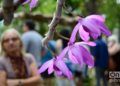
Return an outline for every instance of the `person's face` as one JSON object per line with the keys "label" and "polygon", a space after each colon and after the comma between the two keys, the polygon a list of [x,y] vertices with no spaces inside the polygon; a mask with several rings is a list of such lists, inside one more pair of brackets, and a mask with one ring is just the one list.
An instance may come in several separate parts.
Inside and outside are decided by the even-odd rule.
{"label": "person's face", "polygon": [[9,32],[7,33],[6,33],[3,39],[3,43],[2,44],[4,45],[2,45],[5,52],[7,53],[11,53],[20,51],[22,46],[21,42],[18,36],[15,32]]}
{"label": "person's face", "polygon": [[23,27],[23,31],[26,32],[28,31],[28,28],[26,24],[24,24]]}

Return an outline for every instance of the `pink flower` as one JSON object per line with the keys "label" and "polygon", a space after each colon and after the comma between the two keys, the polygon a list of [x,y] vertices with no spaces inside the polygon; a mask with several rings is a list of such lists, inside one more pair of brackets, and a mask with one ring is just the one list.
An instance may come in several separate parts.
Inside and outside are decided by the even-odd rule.
{"label": "pink flower", "polygon": [[69,42],[68,46],[64,49],[63,50],[57,57],[50,60],[44,63],[39,70],[39,73],[41,73],[48,69],[48,74],[50,74],[54,72],[56,72],[54,73],[58,76],[65,76],[69,78],[70,79],[74,78],[73,77],[71,72],[66,65],[63,59],[64,59],[65,56],[68,52],[69,59],[70,59],[72,63],[77,64],[78,64],[82,67],[84,63],[88,65],[89,67],[93,67],[94,65],[94,61],[91,54],[90,53],[84,46],[85,45],[93,46],[97,45],[93,42],[78,42],[74,44],[72,44]]}
{"label": "pink flower", "polygon": [[62,59],[59,59],[59,57],[55,57],[57,58],[54,58],[44,63],[39,70],[39,73],[41,73],[48,69],[48,74],[52,74],[50,73],[56,72],[54,73],[58,76],[64,76],[69,78],[67,79],[72,79],[73,77],[71,72],[66,65]]}
{"label": "pink flower", "polygon": [[94,67],[94,61],[91,54],[90,53],[85,47],[85,45],[93,46],[97,45],[93,42],[77,42],[73,45],[70,45],[69,47],[69,51],[68,52],[69,58],[71,61],[72,62],[76,64],[79,64],[82,68],[83,64],[87,64],[88,66],[88,67],[92,68],[90,67]]}
{"label": "pink flower", "polygon": [[111,33],[105,25],[104,22],[105,20],[102,16],[98,15],[89,15],[91,16],[87,16],[86,18],[80,18],[77,25],[75,27],[72,33],[70,40],[70,42],[74,43],[75,42],[75,38],[78,31],[79,33],[79,34],[82,40],[87,41],[90,39],[91,36],[93,39],[97,39],[101,34],[102,33],[108,36],[112,34]]}
{"label": "pink flower", "polygon": [[30,6],[30,10],[35,7],[36,7],[38,0],[24,0],[26,1],[22,4],[29,4]]}
{"label": "pink flower", "polygon": [[[91,15],[85,18],[80,18],[80,19],[74,29],[71,36],[67,47],[63,49],[63,50],[57,57],[50,60],[43,64],[41,68],[39,69],[39,73],[41,73],[48,69],[48,74],[50,74],[54,71],[56,75],[61,76],[65,76],[69,78],[70,79],[72,79],[72,74],[71,72],[67,67],[63,59],[64,59],[65,55],[68,54],[68,57],[72,63],[77,64],[79,64],[82,68],[83,64],[87,64],[89,68],[94,67],[94,61],[92,56],[89,51],[85,48],[85,45],[93,46],[97,46],[96,45],[94,42],[90,42],[89,40],[91,36],[93,39],[97,39],[101,34],[102,33],[108,36],[112,34],[111,33],[108,29],[104,24],[105,19],[101,16],[97,15]],[[83,41],[84,42],[76,42],[75,44],[75,38],[78,31],[79,31],[79,34]]]}
{"label": "pink flower", "polygon": [[84,63],[88,65],[90,67],[94,67],[94,61],[91,54],[90,53],[84,46],[85,45],[93,46],[97,45],[93,42],[77,42],[73,44],[69,42],[68,46],[63,50],[65,52],[62,52],[59,56],[60,59],[63,59],[66,54],[68,53],[68,56],[71,62],[75,64],[78,64],[82,67]]}

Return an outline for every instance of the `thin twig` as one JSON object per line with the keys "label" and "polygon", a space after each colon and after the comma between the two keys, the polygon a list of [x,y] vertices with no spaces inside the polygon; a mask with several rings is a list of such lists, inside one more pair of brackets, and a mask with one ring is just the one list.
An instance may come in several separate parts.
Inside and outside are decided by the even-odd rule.
{"label": "thin twig", "polygon": [[44,38],[42,42],[44,46],[45,45],[46,45],[50,39],[51,40],[53,38],[56,27],[59,22],[61,17],[63,4],[65,0],[57,0],[57,2],[56,11],[50,24],[49,25],[49,29],[48,33],[47,33],[45,38]]}
{"label": "thin twig", "polygon": [[[31,19],[37,22],[45,23],[49,23],[50,20],[52,20],[53,16],[49,15],[47,15],[40,13],[27,13],[23,12],[19,12],[14,14],[15,15],[14,18],[17,19],[21,19],[19,20],[26,19]],[[77,22],[79,18],[78,16],[74,17],[64,16],[62,16],[60,20],[59,25],[65,26],[69,26],[73,27]]]}
{"label": "thin twig", "polygon": [[55,30],[55,34],[61,38],[62,38],[69,41],[70,38],[64,36],[60,34],[56,31]]}

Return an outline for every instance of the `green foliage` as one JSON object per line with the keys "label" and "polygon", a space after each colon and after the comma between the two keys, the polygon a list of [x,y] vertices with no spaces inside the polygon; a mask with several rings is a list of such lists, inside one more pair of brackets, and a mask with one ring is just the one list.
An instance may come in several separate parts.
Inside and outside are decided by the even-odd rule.
{"label": "green foliage", "polygon": [[39,5],[38,3],[39,6],[33,11],[38,12],[45,14],[53,14],[55,10],[56,6],[56,0],[39,0]]}
{"label": "green foliage", "polygon": [[[64,8],[62,16],[69,16],[69,13],[65,13],[67,12],[66,9],[73,13],[77,15],[80,15],[85,16],[89,14],[89,12],[87,11],[89,11],[86,6],[86,4],[90,5],[92,2],[96,2],[98,9],[97,7],[97,11],[101,14],[104,14],[106,17],[106,22],[107,26],[111,29],[118,28],[120,28],[120,12],[119,14],[120,8],[120,2],[119,4],[115,2],[118,0],[66,0],[64,6]],[[44,14],[47,15],[45,14],[49,15],[53,15],[54,11],[55,11],[56,7],[57,0],[39,0],[38,5],[32,12],[30,12],[29,5],[25,5],[23,8],[22,6],[16,11],[19,12],[24,11],[28,13],[42,13],[44,16]],[[43,28],[38,31],[43,34],[48,30],[48,23],[38,23],[38,25],[39,27],[37,28]],[[17,27],[17,28],[19,27],[20,29],[23,22],[23,20],[15,19],[14,19],[12,23],[9,27]],[[2,3],[2,0],[0,0],[0,7]],[[8,27],[4,27],[4,26],[1,28],[8,28]],[[60,26],[61,28],[64,26]],[[94,9],[94,6],[93,7]]]}
{"label": "green foliage", "polygon": [[[109,28],[112,29],[116,28],[120,28],[120,12],[119,14],[120,8],[120,3],[117,3],[117,0],[110,0],[112,1],[108,0],[103,0],[103,2],[100,8],[100,12],[104,14],[106,17],[106,22]],[[119,2],[120,2],[120,1],[119,0]]]}

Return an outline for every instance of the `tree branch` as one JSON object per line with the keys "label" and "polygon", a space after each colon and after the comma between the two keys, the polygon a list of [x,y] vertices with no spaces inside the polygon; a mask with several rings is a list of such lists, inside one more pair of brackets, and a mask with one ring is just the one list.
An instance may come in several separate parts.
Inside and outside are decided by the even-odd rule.
{"label": "tree branch", "polygon": [[1,10],[0,8],[0,20],[4,20],[4,24],[7,25],[9,25],[11,22],[13,18],[14,13],[16,10],[25,0],[17,0],[15,3],[14,0],[3,0],[3,6]]}
{"label": "tree branch", "polygon": [[49,25],[49,29],[48,33],[47,33],[45,38],[43,40],[43,45],[46,45],[50,39],[51,40],[53,38],[55,30],[55,28],[59,22],[61,17],[62,10],[63,4],[65,1],[66,0],[57,0],[57,2],[56,11],[50,24]]}
{"label": "tree branch", "polygon": [[70,38],[68,38],[62,35],[56,31],[55,30],[55,34],[59,37],[68,41],[69,41]]}
{"label": "tree branch", "polygon": [[[22,12],[18,13],[15,13],[14,17],[15,19],[19,19],[23,20],[24,19],[31,19],[35,21],[45,23],[49,23],[52,19],[53,16],[51,15],[52,16],[48,15],[47,15],[39,13],[34,13],[30,14],[29,12],[29,14]],[[59,24],[66,26],[71,26],[71,27],[75,25],[79,18],[78,16],[74,17],[72,17],[64,16],[60,18]]]}

